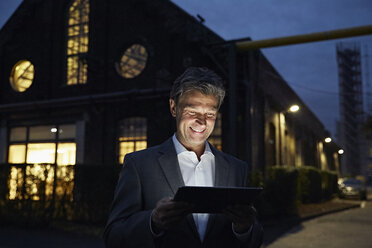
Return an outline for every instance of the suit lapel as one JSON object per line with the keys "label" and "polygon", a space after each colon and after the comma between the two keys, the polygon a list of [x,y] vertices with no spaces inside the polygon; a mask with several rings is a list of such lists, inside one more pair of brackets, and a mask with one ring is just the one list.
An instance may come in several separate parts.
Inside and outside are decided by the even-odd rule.
{"label": "suit lapel", "polygon": [[168,141],[164,143],[163,147],[161,150],[161,154],[158,160],[168,183],[174,194],[176,193],[179,187],[184,186],[184,182],[182,176],[179,166],[179,165],[176,152],[172,141],[169,139]]}
{"label": "suit lapel", "polygon": [[222,186],[228,186],[229,170],[229,166],[227,162],[223,157],[220,151],[219,151],[212,146],[211,147],[212,151],[215,157],[215,180],[214,185],[215,187]]}
{"label": "suit lapel", "polygon": [[[183,180],[176,153],[173,142],[169,139],[168,141],[164,143],[163,147],[161,150],[161,154],[158,160],[165,176],[168,183],[174,194],[177,192],[178,188],[185,185]],[[187,215],[187,221],[196,237],[199,238],[198,232],[192,214]]]}

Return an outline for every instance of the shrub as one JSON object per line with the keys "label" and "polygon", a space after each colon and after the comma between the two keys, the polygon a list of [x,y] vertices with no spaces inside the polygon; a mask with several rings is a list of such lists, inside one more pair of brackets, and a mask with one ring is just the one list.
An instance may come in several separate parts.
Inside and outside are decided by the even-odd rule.
{"label": "shrub", "polygon": [[297,168],[298,172],[299,172],[298,183],[298,188],[299,200],[303,203],[316,203],[321,201],[322,199],[322,178],[319,170],[311,166],[302,166]]}
{"label": "shrub", "polygon": [[297,198],[297,184],[298,172],[293,167],[283,166],[275,166],[267,169],[265,178],[264,183],[264,190],[260,197],[258,201],[258,207],[262,215],[268,216],[277,215],[295,215],[298,213]]}
{"label": "shrub", "polygon": [[106,222],[111,202],[112,201],[119,174],[120,166],[103,166],[79,165],[75,167],[74,201],[74,214],[73,219],[79,221],[95,223],[104,223]]}
{"label": "shrub", "polygon": [[338,191],[338,187],[337,183],[338,179],[338,176],[336,172],[322,170],[320,173],[321,173],[322,180],[322,184],[323,200],[328,200],[332,198]]}

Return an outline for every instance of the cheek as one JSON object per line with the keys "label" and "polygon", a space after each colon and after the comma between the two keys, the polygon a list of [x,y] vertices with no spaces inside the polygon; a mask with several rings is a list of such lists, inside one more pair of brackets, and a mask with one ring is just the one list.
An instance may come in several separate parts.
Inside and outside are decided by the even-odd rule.
{"label": "cheek", "polygon": [[211,120],[207,120],[207,125],[211,127],[214,127],[215,123],[215,119]]}

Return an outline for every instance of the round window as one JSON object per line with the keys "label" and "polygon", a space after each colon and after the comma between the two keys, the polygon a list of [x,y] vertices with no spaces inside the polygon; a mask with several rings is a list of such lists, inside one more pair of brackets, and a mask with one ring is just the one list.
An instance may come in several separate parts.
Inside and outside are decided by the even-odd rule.
{"label": "round window", "polygon": [[143,46],[138,44],[134,44],[125,51],[121,58],[120,63],[118,67],[119,74],[128,79],[133,78],[139,75],[144,69],[146,65],[148,54],[146,48]]}
{"label": "round window", "polygon": [[15,91],[19,92],[23,92],[27,90],[32,84],[34,77],[34,66],[30,61],[26,60],[20,60],[14,65],[10,75],[10,84]]}

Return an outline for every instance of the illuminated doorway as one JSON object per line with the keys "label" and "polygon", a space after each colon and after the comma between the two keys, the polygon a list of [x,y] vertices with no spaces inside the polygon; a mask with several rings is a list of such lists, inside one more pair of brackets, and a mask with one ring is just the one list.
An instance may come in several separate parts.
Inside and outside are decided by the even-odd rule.
{"label": "illuminated doorway", "polygon": [[75,141],[76,131],[75,125],[70,124],[66,125],[50,125],[23,127],[15,127],[10,129],[8,156],[8,163],[12,165],[10,173],[8,198],[11,200],[18,199],[30,199],[34,200],[47,199],[54,195],[66,195],[72,198],[72,194],[74,175],[74,166],[76,162],[76,145]]}

